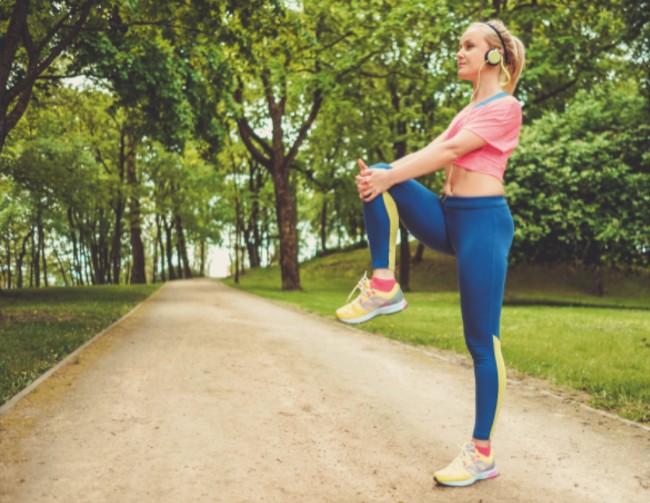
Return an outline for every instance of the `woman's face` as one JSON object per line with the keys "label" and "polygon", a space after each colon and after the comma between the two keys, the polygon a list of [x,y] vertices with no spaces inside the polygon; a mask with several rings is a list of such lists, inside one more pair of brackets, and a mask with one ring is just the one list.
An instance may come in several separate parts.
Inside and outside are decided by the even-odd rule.
{"label": "woman's face", "polygon": [[486,34],[481,27],[470,27],[463,35],[460,40],[459,49],[456,56],[458,65],[458,77],[466,80],[475,80],[485,60],[485,54],[490,49],[485,39]]}

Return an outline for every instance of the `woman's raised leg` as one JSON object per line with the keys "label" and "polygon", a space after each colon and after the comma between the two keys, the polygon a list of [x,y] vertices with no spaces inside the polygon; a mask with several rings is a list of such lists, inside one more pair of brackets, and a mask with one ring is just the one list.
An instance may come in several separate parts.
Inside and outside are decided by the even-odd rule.
{"label": "woman's raised leg", "polygon": [[[369,242],[374,274],[372,282],[364,276],[354,290],[359,289],[361,293],[357,299],[337,310],[337,317],[342,321],[348,323],[361,323],[381,314],[391,314],[403,310],[407,305],[399,286],[394,280],[396,241],[400,221],[404,224],[411,234],[428,247],[446,254],[454,254],[448,240],[446,226],[440,198],[430,190],[414,180],[410,180],[396,185],[369,203],[364,203],[364,219]],[[377,164],[371,168],[390,169],[388,164]]]}

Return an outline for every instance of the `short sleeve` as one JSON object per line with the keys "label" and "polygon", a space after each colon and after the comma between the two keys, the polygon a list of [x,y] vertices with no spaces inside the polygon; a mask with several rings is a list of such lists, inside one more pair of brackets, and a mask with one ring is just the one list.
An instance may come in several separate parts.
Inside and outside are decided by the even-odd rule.
{"label": "short sleeve", "polygon": [[470,114],[464,124],[462,129],[467,129],[480,137],[490,146],[501,153],[505,153],[514,149],[517,144],[522,121],[521,104],[517,101],[510,101],[505,103],[495,103],[482,107],[474,113]]}

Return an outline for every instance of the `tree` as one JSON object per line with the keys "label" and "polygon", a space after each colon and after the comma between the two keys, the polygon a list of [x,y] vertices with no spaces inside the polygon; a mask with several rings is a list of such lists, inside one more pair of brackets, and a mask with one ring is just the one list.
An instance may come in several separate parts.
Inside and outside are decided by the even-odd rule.
{"label": "tree", "polygon": [[[203,153],[206,160],[214,159],[221,147],[221,139],[224,133],[218,121],[217,107],[223,88],[219,74],[223,67],[222,52],[214,34],[221,24],[222,6],[217,2],[168,2],[163,4],[153,1],[141,0],[137,2],[116,1],[79,39],[76,45],[78,56],[75,66],[108,86],[117,97],[117,105],[123,109],[126,117],[125,134],[126,148],[125,152],[126,178],[129,189],[128,210],[132,259],[131,282],[145,282],[145,260],[142,236],[142,219],[138,194],[140,182],[137,156],[145,138],[155,139],[171,152],[182,153],[186,143],[193,134],[202,139],[207,147]],[[169,225],[175,228],[186,275],[190,275],[181,217],[177,211]]]}
{"label": "tree", "polygon": [[140,197],[140,178],[137,165],[137,152],[141,148],[142,138],[147,134],[159,139],[174,149],[182,149],[188,130],[187,124],[191,121],[191,111],[183,98],[182,87],[183,78],[178,66],[183,66],[173,48],[166,44],[159,28],[150,26],[138,27],[140,12],[148,4],[129,6],[116,3],[104,16],[95,21],[94,30],[83,34],[77,43],[79,55],[75,65],[95,78],[105,80],[117,96],[117,105],[124,109],[124,157],[125,177],[128,188],[128,218],[132,257],[130,279],[132,283],[145,283],[145,248],[142,237],[142,221]]}
{"label": "tree", "polygon": [[524,131],[521,145],[513,157],[506,175],[507,188],[515,220],[515,239],[511,253],[513,262],[543,263],[564,262],[586,265],[594,271],[594,291],[602,296],[604,287],[601,274],[603,266],[630,268],[649,266],[650,234],[650,185],[648,175],[650,167],[646,150],[650,135],[648,105],[633,81],[619,83],[608,82],[588,93],[584,91],[577,94],[563,114],[548,112]]}
{"label": "tree", "polygon": [[360,35],[354,27],[354,10],[349,3],[323,4],[319,2],[304,2],[303,7],[295,9],[277,4],[270,3],[247,15],[239,14],[236,43],[232,45],[232,61],[238,78],[233,94],[235,118],[241,139],[255,160],[269,170],[274,184],[277,218],[280,237],[280,264],[283,290],[301,289],[298,259],[297,210],[289,173],[295,166],[297,156],[311,129],[330,90],[351,76],[362,60],[368,57]]}
{"label": "tree", "polygon": [[[21,123],[12,134],[0,166],[0,170],[29,196],[22,199],[28,208],[31,245],[26,248],[31,251],[30,281],[39,286],[42,279],[46,287],[50,276],[48,272],[50,250],[56,250],[63,237],[72,246],[71,261],[73,269],[70,274],[71,282],[101,284],[107,282],[109,270],[107,244],[111,229],[109,202],[109,177],[88,147],[89,137],[74,114],[74,104],[82,101],[75,99],[75,92],[62,90],[58,96],[36,100],[36,106],[32,106]],[[68,253],[57,254],[57,262],[63,272],[68,268],[63,264]],[[21,259],[16,265],[17,274],[21,275],[22,263]]]}
{"label": "tree", "polygon": [[0,152],[2,152],[7,136],[23,115],[30,101],[36,80],[44,74],[52,64],[72,43],[86,23],[97,0],[48,2],[41,0],[16,0],[12,6],[7,3],[0,7],[0,91]]}
{"label": "tree", "polygon": [[[528,64],[517,92],[518,96],[526,103],[525,121],[529,121],[539,117],[548,110],[562,111],[566,103],[579,91],[596,86],[614,72],[629,72],[630,47],[636,47],[643,35],[648,40],[648,1],[632,2],[617,0],[604,0],[567,2],[560,0],[517,2],[503,0],[481,1],[465,4],[487,19],[494,17],[502,19],[515,34],[519,36],[527,47]],[[647,63],[647,43],[645,59]]]}
{"label": "tree", "polygon": [[[375,79],[377,83],[373,92],[373,102],[367,106],[379,108],[379,121],[385,123],[371,125],[373,133],[378,127],[389,135],[383,138],[390,147],[367,151],[371,158],[386,162],[403,157],[415,149],[423,147],[435,137],[434,130],[442,131],[443,127],[439,119],[438,104],[434,98],[435,90],[453,79],[446,67],[439,67],[434,76],[431,70],[438,66],[437,57],[441,44],[453,36],[451,32],[455,25],[458,14],[449,12],[444,4],[435,0],[423,4],[412,5],[398,2],[393,5],[386,3],[380,11],[380,21],[371,18],[366,22],[371,26],[372,40],[383,48],[379,53],[359,69],[359,73],[363,79]],[[400,223],[400,253],[399,276],[400,284],[405,291],[410,290],[410,251],[408,230]],[[404,23],[409,26],[409,30],[403,30]],[[452,93],[446,100],[455,98]]]}

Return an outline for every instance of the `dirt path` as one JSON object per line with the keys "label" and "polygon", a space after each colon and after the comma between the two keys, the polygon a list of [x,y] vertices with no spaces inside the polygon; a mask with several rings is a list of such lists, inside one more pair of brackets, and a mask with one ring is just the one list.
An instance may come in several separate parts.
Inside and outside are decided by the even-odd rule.
{"label": "dirt path", "polygon": [[473,377],[469,366],[295,311],[206,280],[170,283],[132,314],[103,335],[0,417],[0,500],[4,502],[366,502],[650,502],[650,433],[535,391],[519,383],[510,383],[495,441],[501,477],[465,489],[435,488],[431,480],[432,469],[447,464],[470,432],[473,412]]}

